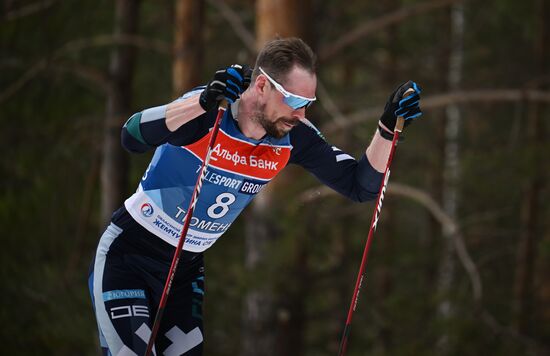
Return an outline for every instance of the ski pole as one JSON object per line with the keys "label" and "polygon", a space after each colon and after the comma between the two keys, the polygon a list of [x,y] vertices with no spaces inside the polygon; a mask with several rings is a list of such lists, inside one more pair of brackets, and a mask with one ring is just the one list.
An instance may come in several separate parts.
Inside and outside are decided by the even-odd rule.
{"label": "ski pole", "polygon": [[[356,282],[343,333],[339,349],[338,356],[344,356],[346,351],[347,343],[353,314],[357,306],[359,296],[359,292],[363,281],[368,252],[372,242],[372,238],[376,229],[379,220],[382,204],[389,179],[390,173],[390,168],[399,138],[404,126],[404,118],[400,116],[397,119],[394,130],[394,134],[389,155],[380,189],[378,194],[376,206],[372,218],[366,244],[364,250],[361,263],[357,277]],[[404,93],[403,98],[410,95],[415,91],[411,88]]]}
{"label": "ski pole", "polygon": [[218,133],[221,120],[227,108],[227,101],[223,99],[220,103],[216,119],[211,131],[211,136],[208,145],[205,157],[200,170],[187,211],[177,247],[175,251],[165,284],[157,312],[155,317],[148,344],[144,355],[149,356],[152,350],[164,311],[171,288],[172,283],[175,276],[177,267],[193,213],[206,173],[206,169],[209,163],[215,141]]}

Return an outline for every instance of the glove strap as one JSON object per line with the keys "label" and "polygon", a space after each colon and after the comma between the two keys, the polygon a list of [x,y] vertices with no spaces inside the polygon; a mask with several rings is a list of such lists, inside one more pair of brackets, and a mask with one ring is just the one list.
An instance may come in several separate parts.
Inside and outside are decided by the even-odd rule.
{"label": "glove strap", "polygon": [[381,136],[385,139],[392,141],[393,139],[393,133],[391,133],[384,129],[382,126],[378,125],[378,130]]}
{"label": "glove strap", "polygon": [[[393,141],[394,134],[387,131],[379,125],[378,126],[378,130],[383,138],[390,141]],[[404,136],[401,134],[400,134],[398,142],[401,142],[405,140],[405,136]]]}

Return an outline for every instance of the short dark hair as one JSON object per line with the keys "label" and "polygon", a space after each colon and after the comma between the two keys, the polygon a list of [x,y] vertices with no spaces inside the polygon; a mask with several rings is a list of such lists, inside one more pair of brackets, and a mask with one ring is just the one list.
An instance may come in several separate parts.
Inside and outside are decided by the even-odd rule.
{"label": "short dark hair", "polygon": [[299,38],[293,37],[287,38],[278,38],[267,43],[260,52],[257,57],[253,73],[252,81],[260,74],[259,67],[261,67],[267,74],[280,83],[284,82],[286,76],[295,65],[304,69],[313,74],[316,72],[316,56],[310,47],[304,41]]}

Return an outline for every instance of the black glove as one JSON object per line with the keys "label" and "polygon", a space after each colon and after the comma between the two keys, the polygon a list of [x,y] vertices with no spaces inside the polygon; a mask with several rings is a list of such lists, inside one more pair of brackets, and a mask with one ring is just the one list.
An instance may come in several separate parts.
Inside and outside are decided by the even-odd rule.
{"label": "black glove", "polygon": [[214,76],[213,80],[208,83],[205,89],[200,95],[199,103],[205,111],[218,107],[220,101],[225,98],[230,103],[232,103],[238,99],[242,93],[246,90],[250,83],[252,72],[249,66],[244,65],[235,64],[231,66],[217,71]]}
{"label": "black glove", "polygon": [[[404,126],[407,127],[416,118],[422,115],[422,113],[419,104],[421,89],[415,82],[409,80],[405,83],[402,84],[390,95],[385,107],[384,112],[379,121],[378,129],[383,137],[389,140],[393,140],[393,132],[395,128],[397,117],[401,116],[405,119]],[[409,95],[404,97],[404,95],[409,89],[413,89],[415,91]]]}

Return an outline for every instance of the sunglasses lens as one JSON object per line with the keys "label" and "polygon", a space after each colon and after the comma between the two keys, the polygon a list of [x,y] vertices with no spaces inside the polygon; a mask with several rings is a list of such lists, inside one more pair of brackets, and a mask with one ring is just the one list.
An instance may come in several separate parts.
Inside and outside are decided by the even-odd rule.
{"label": "sunglasses lens", "polygon": [[303,107],[308,107],[313,102],[311,101],[293,96],[288,96],[290,97],[284,97],[284,102],[293,109],[295,110],[299,109]]}

